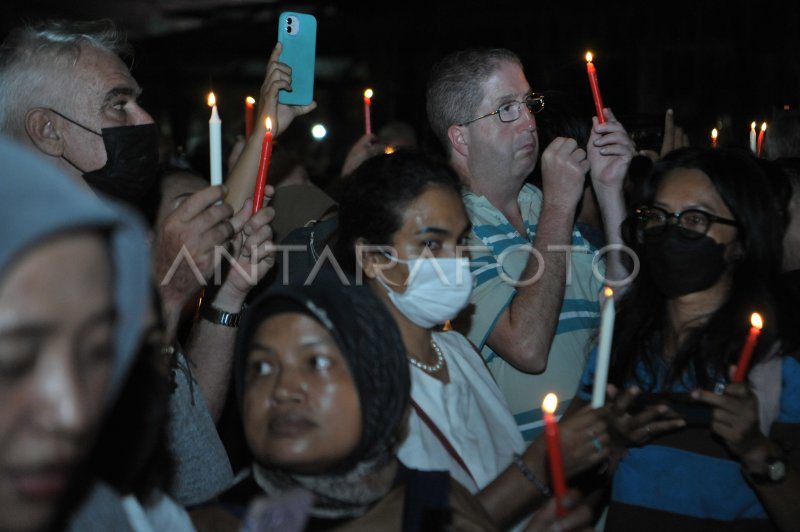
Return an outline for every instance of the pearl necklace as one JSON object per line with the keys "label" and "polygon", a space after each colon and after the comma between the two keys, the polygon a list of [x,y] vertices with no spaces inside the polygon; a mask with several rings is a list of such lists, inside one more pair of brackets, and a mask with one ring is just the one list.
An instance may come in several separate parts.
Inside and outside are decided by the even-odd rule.
{"label": "pearl necklace", "polygon": [[435,364],[431,365],[423,363],[409,355],[408,360],[412,365],[428,373],[434,374],[443,368],[445,361],[442,351],[431,337],[431,344],[437,356],[437,360]]}

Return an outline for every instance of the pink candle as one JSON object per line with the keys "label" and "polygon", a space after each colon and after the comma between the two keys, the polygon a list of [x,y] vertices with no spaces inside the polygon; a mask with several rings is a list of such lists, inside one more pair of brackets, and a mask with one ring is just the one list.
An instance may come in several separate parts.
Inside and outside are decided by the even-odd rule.
{"label": "pink candle", "polygon": [[587,72],[589,80],[598,119],[598,122],[602,124],[606,122],[603,112],[603,104],[598,82],[596,70],[592,62],[593,56],[591,52],[587,52],[585,57],[587,62]]}
{"label": "pink candle", "polygon": [[554,414],[556,410],[558,402],[557,396],[553,393],[549,393],[545,397],[542,404],[542,408],[544,412],[545,432],[548,455],[548,460],[553,493],[556,501],[556,506],[559,517],[563,517],[567,514],[562,503],[562,499],[566,492],[566,483],[560,446],[560,441],[558,429]]}
{"label": "pink candle", "polygon": [[255,214],[260,210],[263,204],[264,194],[267,181],[267,177],[271,156],[273,140],[273,136],[271,130],[271,121],[269,117],[266,118],[266,131],[262,145],[261,157],[257,177],[254,193],[252,213]]}
{"label": "pink candle", "polygon": [[371,122],[371,115],[370,111],[371,105],[371,98],[373,95],[373,90],[368,88],[364,93],[364,108],[365,126],[365,130],[368,135],[372,133]]}
{"label": "pink candle", "polygon": [[741,383],[745,380],[756,344],[759,335],[763,326],[763,321],[761,317],[758,313],[751,314],[751,328],[747,337],[738,361],[733,379],[733,383]]}

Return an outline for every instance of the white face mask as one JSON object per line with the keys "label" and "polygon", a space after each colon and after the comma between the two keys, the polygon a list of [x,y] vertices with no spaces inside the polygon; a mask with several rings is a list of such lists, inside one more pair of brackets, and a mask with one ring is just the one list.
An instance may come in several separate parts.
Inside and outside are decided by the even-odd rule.
{"label": "white face mask", "polygon": [[418,326],[430,328],[454,318],[467,304],[472,288],[472,277],[467,256],[460,258],[430,258],[406,260],[394,259],[408,265],[409,271],[406,291],[402,293],[395,292],[385,283],[380,272],[376,278],[386,289],[393,304],[401,313]]}

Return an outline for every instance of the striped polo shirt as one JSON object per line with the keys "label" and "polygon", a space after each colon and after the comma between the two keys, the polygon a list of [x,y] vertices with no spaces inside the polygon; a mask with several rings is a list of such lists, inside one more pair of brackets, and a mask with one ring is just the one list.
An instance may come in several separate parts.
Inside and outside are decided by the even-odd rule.
{"label": "striped polo shirt", "polygon": [[[558,416],[566,409],[574,395],[586,362],[590,342],[596,334],[599,323],[599,301],[605,267],[597,250],[574,228],[569,252],[571,256],[564,298],[545,373],[535,375],[519,371],[488,346],[487,341],[497,320],[510,304],[516,293],[513,281],[521,281],[520,276],[531,254],[542,205],[542,191],[527,183],[519,193],[518,200],[527,233],[524,237],[510,224],[503,214],[484,197],[468,192],[464,193],[464,202],[473,227],[470,236],[471,269],[475,283],[466,317],[457,325],[480,351],[505,398],[526,441],[532,441],[542,430],[541,400],[548,392],[555,392],[559,398]],[[598,274],[593,274],[594,263]]]}

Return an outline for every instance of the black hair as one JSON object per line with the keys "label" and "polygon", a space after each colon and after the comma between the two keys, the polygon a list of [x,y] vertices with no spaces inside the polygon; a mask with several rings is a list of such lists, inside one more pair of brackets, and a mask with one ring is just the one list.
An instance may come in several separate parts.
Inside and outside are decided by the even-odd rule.
{"label": "black hair", "polygon": [[374,245],[389,245],[393,235],[402,225],[403,213],[409,204],[430,188],[439,187],[449,189],[460,196],[460,185],[458,177],[447,164],[416,151],[402,149],[390,155],[379,155],[366,161],[349,176],[340,202],[338,228],[335,247],[335,255],[340,265],[351,274],[356,273],[355,244],[361,238]]}
{"label": "black hair", "polygon": [[[766,356],[775,341],[781,339],[789,350],[797,345],[793,309],[783,298],[779,283],[782,252],[779,224],[768,181],[752,157],[735,151],[690,148],[673,151],[656,164],[644,184],[641,201],[650,205],[663,178],[678,168],[698,169],[708,177],[738,223],[738,239],[743,253],[734,263],[732,283],[727,298],[705,323],[694,328],[680,347],[667,375],[667,384],[674,382],[688,371],[694,371],[699,387],[710,387],[715,376],[727,376],[729,365],[735,363],[748,329],[750,312],[758,311],[764,318],[765,324],[756,353],[756,361]],[[639,274],[620,303],[614,335],[610,381],[618,386],[626,386],[633,380],[645,388],[651,383],[655,385],[666,315],[666,301],[653,282],[646,262],[642,260]],[[626,222],[623,233],[628,245],[642,256],[633,221],[630,217]],[[636,370],[638,362],[643,362],[651,378],[644,382],[637,378]]]}

